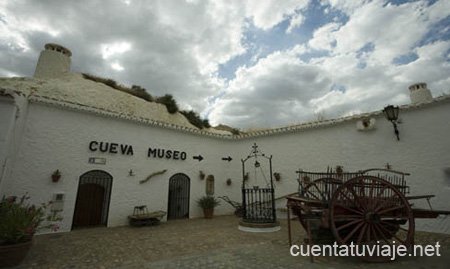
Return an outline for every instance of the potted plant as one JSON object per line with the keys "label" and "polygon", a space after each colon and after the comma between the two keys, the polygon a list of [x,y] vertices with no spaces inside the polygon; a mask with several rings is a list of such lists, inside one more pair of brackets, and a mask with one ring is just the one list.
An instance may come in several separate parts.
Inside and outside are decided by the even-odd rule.
{"label": "potted plant", "polygon": [[211,219],[213,216],[214,212],[214,208],[220,204],[220,201],[218,200],[213,196],[204,196],[197,200],[197,204],[203,209],[205,219]]}
{"label": "potted plant", "polygon": [[14,266],[19,264],[25,257],[32,244],[33,237],[36,231],[43,228],[50,228],[55,231],[59,229],[59,225],[55,222],[63,220],[57,216],[56,212],[52,214],[47,214],[47,208],[50,203],[38,206],[27,204],[26,202],[30,197],[25,194],[20,199],[15,196],[3,197],[0,203],[0,267]]}
{"label": "potted plant", "polygon": [[59,170],[57,169],[52,175],[52,181],[54,182],[58,182],[61,176],[61,174]]}

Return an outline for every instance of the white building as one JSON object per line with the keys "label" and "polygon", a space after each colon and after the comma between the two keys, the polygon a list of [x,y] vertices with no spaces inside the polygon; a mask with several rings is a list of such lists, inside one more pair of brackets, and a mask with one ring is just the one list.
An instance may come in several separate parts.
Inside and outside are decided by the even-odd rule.
{"label": "white building", "polygon": [[[148,102],[100,83],[85,79],[81,74],[70,72],[71,51],[58,45],[48,43],[41,55],[33,78],[0,78],[0,195],[20,195],[28,191],[35,203],[58,199],[63,219],[60,231],[69,231],[87,219],[96,224],[111,226],[126,225],[135,206],[148,205],[149,211],[168,210],[171,217],[199,217],[203,214],[194,201],[205,194],[206,181],[199,178],[200,171],[215,177],[214,196],[227,196],[236,201],[241,201],[242,168],[240,159],[246,157],[255,141],[266,154],[272,154],[274,171],[281,174],[281,180],[275,183],[276,198],[294,192],[298,186],[295,170],[323,171],[328,166],[342,165],[346,170],[351,171],[384,166],[388,163],[396,170],[412,173],[407,182],[411,187],[411,195],[435,194],[432,204],[435,209],[450,209],[450,139],[450,98],[446,96],[433,99],[424,82],[410,86],[412,103],[400,108],[400,142],[395,138],[392,125],[380,111],[338,119],[236,135],[212,130],[202,131],[193,126],[180,114],[169,114],[163,105]],[[430,220],[415,220],[418,230],[450,233],[450,220],[438,218]],[[186,191],[186,195],[169,198],[169,184]],[[223,202],[216,210],[216,214],[230,214],[234,208]],[[52,174],[57,170],[61,171],[61,180],[52,182]],[[168,170],[142,183],[149,176],[163,170]],[[427,207],[425,201],[416,201],[416,205]],[[234,160],[229,162],[221,159],[229,156]],[[250,172],[249,185],[255,179]],[[231,185],[226,184],[227,179],[233,180]],[[203,160],[193,159],[201,155]]]}

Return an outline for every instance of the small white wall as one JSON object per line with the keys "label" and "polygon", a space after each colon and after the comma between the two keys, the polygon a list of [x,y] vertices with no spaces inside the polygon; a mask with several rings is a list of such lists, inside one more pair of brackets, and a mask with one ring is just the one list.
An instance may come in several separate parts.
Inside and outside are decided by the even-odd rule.
{"label": "small white wall", "polygon": [[5,180],[11,177],[12,169],[17,157],[17,153],[19,152],[23,130],[26,120],[27,103],[24,97],[23,97],[14,93],[10,96],[0,96],[0,193],[1,193]]}
{"label": "small white wall", "polygon": [[0,123],[1,121],[0,128],[0,190],[2,183],[4,176],[5,178],[6,171],[9,161],[7,160],[8,152],[8,148],[9,142],[11,138],[11,133],[14,128],[14,120],[16,108],[15,107],[13,98],[9,96],[0,96]]}
{"label": "small white wall", "polygon": [[[167,211],[169,178],[176,173],[185,173],[191,179],[190,204],[190,217],[199,217],[203,214],[194,201],[205,194],[205,180],[199,180],[199,171],[215,176],[215,196],[225,195],[236,201],[241,201],[241,191],[242,167],[240,159],[247,157],[255,141],[261,150],[268,155],[273,155],[273,172],[281,173],[281,182],[275,182],[276,197],[297,191],[296,170],[324,171],[327,166],[343,165],[345,171],[352,171],[385,166],[388,161],[395,170],[412,173],[407,181],[411,188],[411,195],[436,194],[433,204],[435,209],[449,209],[450,179],[443,173],[450,165],[450,143],[447,136],[450,131],[449,102],[442,102],[411,110],[401,111],[400,142],[396,139],[392,125],[380,115],[376,119],[376,128],[366,132],[356,130],[356,120],[328,126],[281,134],[236,140],[223,140],[131,122],[125,120],[100,116],[85,112],[74,111],[33,103],[29,107],[28,119],[21,146],[19,158],[14,167],[14,172],[9,181],[5,182],[2,192],[20,194],[27,191],[33,196],[34,201],[44,202],[50,200],[54,192],[66,192],[66,198],[61,231],[70,231],[79,179],[83,173],[96,169],[104,170],[113,176],[113,181],[108,226],[125,225],[135,205],[147,205],[150,211],[162,210]],[[134,156],[89,151],[88,144],[93,140],[133,145]],[[148,147],[185,151],[188,155],[186,161],[147,158]],[[450,220],[417,220],[417,230],[450,233]],[[234,208],[223,202],[216,210],[216,214],[230,214]],[[88,157],[103,157],[107,159],[106,165],[88,164]],[[165,174],[156,176],[143,185],[138,182],[153,173],[165,169],[169,170]],[[61,171],[62,177],[59,183],[51,183],[51,173],[57,169]],[[192,156],[201,154],[204,158],[203,162],[193,161]],[[252,170],[249,166],[250,178],[248,185],[253,186]],[[231,155],[233,161],[227,162],[220,159]],[[229,177],[233,182],[230,187],[225,184]],[[131,168],[136,176],[128,175]],[[414,204],[425,206],[420,200]]]}

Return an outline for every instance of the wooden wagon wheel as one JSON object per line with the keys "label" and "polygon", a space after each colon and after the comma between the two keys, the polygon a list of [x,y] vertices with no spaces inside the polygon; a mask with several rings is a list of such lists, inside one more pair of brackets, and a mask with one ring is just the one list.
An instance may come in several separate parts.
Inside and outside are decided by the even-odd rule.
{"label": "wooden wagon wheel", "polygon": [[333,197],[330,207],[330,227],[337,242],[341,244],[349,244],[352,242],[360,248],[362,253],[362,247],[366,247],[363,259],[373,262],[389,261],[392,258],[388,256],[371,256],[367,254],[367,245],[371,248],[376,247],[380,249],[380,252],[387,247],[382,247],[386,245],[390,246],[392,251],[393,245],[403,245],[407,248],[413,244],[414,236],[414,219],[410,205],[405,197],[395,186],[384,180],[373,176],[360,176],[347,181],[338,188]]}
{"label": "wooden wagon wheel", "polygon": [[[300,193],[300,197],[311,199],[320,200],[328,202],[330,201],[333,194],[336,190],[341,183],[342,185],[342,181],[334,178],[321,178],[307,184],[304,188]],[[306,204],[302,207],[293,209],[295,215],[297,215],[300,222],[304,229],[307,230],[307,226],[306,221],[304,215],[310,213],[311,206]],[[324,216],[327,218],[329,216]]]}

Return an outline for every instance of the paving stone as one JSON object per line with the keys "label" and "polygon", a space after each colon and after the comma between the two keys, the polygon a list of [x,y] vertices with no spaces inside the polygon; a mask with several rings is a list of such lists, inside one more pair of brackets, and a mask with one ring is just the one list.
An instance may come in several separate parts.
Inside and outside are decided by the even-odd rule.
{"label": "paving stone", "polygon": [[[72,231],[68,233],[50,234],[37,236],[34,244],[25,260],[18,268],[251,268],[298,268],[304,266],[311,268],[377,268],[381,266],[385,268],[447,268],[450,263],[450,235],[416,232],[416,244],[433,244],[440,241],[442,257],[405,257],[396,261],[382,264],[367,263],[356,257],[315,257],[313,264],[308,257],[292,257],[289,252],[286,220],[281,220],[281,231],[269,233],[250,233],[237,230],[239,219],[233,216],[220,216],[210,220],[201,219],[179,220],[165,222],[158,226],[137,228],[133,227],[95,228]],[[292,233],[295,244],[300,244],[306,236],[299,223],[293,222]]]}

